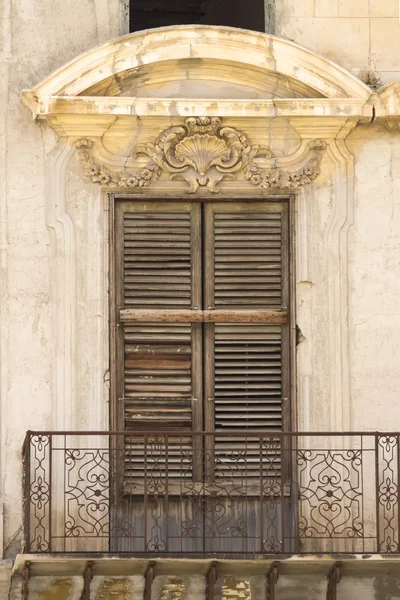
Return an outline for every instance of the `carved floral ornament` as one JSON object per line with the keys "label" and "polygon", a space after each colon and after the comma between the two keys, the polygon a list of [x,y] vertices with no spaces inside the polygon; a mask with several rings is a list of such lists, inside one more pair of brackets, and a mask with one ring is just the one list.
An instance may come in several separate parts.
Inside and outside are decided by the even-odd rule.
{"label": "carved floral ornament", "polygon": [[[158,179],[163,171],[170,174],[171,179],[179,176],[186,180],[190,186],[189,193],[194,193],[201,187],[213,192],[218,192],[217,186],[226,177],[233,178],[238,171],[243,171],[245,179],[253,185],[261,188],[294,189],[312,182],[320,174],[320,162],[327,144],[322,140],[314,140],[308,144],[306,156],[302,155],[301,164],[292,170],[279,167],[279,158],[274,157],[270,149],[250,143],[248,136],[242,131],[232,127],[222,126],[222,119],[218,117],[188,117],[183,126],[172,126],[162,131],[155,141],[138,148],[134,156],[144,155],[151,159],[143,169],[132,171],[113,171],[106,166],[95,161],[91,155],[92,141],[83,138],[75,143],[85,176],[105,187],[133,188],[149,186]],[[264,169],[253,160],[258,157],[264,157],[268,166]]]}

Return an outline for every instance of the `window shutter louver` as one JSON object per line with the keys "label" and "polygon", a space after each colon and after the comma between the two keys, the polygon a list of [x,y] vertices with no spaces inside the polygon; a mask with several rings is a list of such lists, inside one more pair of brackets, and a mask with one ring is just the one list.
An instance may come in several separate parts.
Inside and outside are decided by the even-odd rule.
{"label": "window shutter louver", "polygon": [[252,308],[281,309],[281,269],[282,237],[281,214],[260,212],[252,212],[228,213],[214,212],[214,230],[215,258],[214,262],[215,276],[215,308],[221,308],[228,307],[234,309]]}
{"label": "window shutter louver", "polygon": [[[233,473],[226,457],[229,450],[234,458],[240,455],[245,459],[247,476],[258,477],[260,448],[256,438],[251,438],[252,432],[260,431],[266,434],[282,431],[284,427],[284,398],[287,394],[287,384],[283,376],[283,364],[288,364],[287,334],[288,323],[277,324],[269,323],[271,311],[288,311],[288,219],[284,203],[241,203],[233,206],[220,203],[206,206],[206,276],[209,284],[206,288],[206,302],[208,307],[216,312],[229,310],[237,314],[237,323],[232,319],[227,323],[220,322],[207,326],[210,330],[207,339],[209,353],[213,355],[213,367],[206,382],[207,394],[212,401],[207,404],[208,412],[207,423],[216,433],[213,446],[209,443],[209,451],[213,451],[219,472]],[[259,323],[243,323],[243,314],[249,310],[258,312]],[[223,436],[229,430],[238,432],[234,437]],[[274,459],[276,467],[279,460],[278,453]]]}
{"label": "window shutter louver", "polygon": [[191,291],[192,287],[192,275],[191,260],[192,234],[191,213],[189,209],[179,213],[151,210],[124,213],[124,306],[132,308],[173,308],[180,307],[190,308],[192,303]]}
{"label": "window shutter louver", "polygon": [[[125,479],[143,479],[146,450],[143,441],[137,434],[142,432],[153,436],[172,429],[185,433],[199,427],[199,416],[193,412],[193,397],[201,394],[201,325],[189,323],[169,322],[168,312],[199,307],[201,299],[201,263],[194,258],[201,255],[200,207],[185,203],[176,204],[131,202],[121,204],[121,209],[117,214],[117,244],[122,254],[117,258],[123,266],[119,287],[121,313],[128,308],[131,312],[131,319],[120,324],[124,368],[121,380],[120,413],[125,431],[136,434],[125,438]],[[189,447],[190,439],[183,437],[175,448],[173,442],[169,449],[169,475],[173,476],[174,464],[179,473],[181,445]],[[161,445],[153,457],[161,469],[166,468],[164,451]],[[151,313],[147,322],[141,315]]]}
{"label": "window shutter louver", "polygon": [[[143,479],[145,451],[141,433],[177,431],[176,447],[173,438],[169,450],[169,476],[179,475],[180,451],[192,447],[202,453],[201,438],[192,439],[184,433],[204,430],[216,434],[205,439],[205,475],[213,476],[209,457],[218,462],[230,450],[246,457],[248,473],[256,478],[259,467],[259,444],[250,439],[252,432],[272,433],[287,429],[289,419],[284,399],[288,397],[289,343],[288,305],[289,301],[289,277],[288,206],[286,202],[208,202],[204,204],[184,202],[135,202],[120,202],[116,214],[116,301],[118,309],[117,360],[119,406],[117,423],[134,434],[126,439],[125,478]],[[156,458],[160,469],[166,461],[161,446]],[[239,432],[233,438],[223,434],[229,430]],[[201,476],[202,467],[196,467],[194,475]],[[280,459],[275,452],[275,463]]]}

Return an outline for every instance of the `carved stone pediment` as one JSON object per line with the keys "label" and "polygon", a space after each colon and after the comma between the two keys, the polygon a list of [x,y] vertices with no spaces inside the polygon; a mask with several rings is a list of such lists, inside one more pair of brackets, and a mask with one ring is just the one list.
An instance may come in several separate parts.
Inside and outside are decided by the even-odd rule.
{"label": "carved stone pediment", "polygon": [[[284,167],[287,157],[274,157],[270,149],[251,143],[246,133],[233,127],[223,126],[221,117],[188,117],[183,126],[173,126],[163,130],[153,143],[148,143],[136,150],[135,156],[144,155],[150,159],[143,169],[132,171],[125,170],[116,172],[95,161],[91,154],[92,142],[86,139],[79,140],[76,144],[85,175],[93,181],[107,187],[132,188],[148,186],[159,178],[163,171],[170,174],[170,178],[181,177],[189,184],[189,193],[194,193],[201,187],[213,192],[218,192],[218,186],[225,177],[233,177],[242,170],[245,179],[254,186],[263,188],[286,189],[294,189],[312,182],[319,174],[322,154],[326,148],[326,143],[321,140],[314,140],[308,144],[307,152],[303,153],[290,170]],[[260,166],[254,159],[264,157],[264,166]]]}

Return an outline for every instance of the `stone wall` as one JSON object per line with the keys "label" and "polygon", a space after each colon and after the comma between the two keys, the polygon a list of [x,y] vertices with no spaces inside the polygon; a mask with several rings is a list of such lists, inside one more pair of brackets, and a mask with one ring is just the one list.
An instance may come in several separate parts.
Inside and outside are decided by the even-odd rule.
{"label": "stone wall", "polygon": [[[60,422],[82,428],[106,428],[108,411],[107,336],[107,204],[105,196],[83,178],[72,149],[62,145],[48,125],[33,122],[28,110],[19,103],[19,94],[80,53],[119,34],[119,0],[16,0],[0,0],[2,47],[0,51],[0,184],[1,317],[0,346],[1,355],[0,542],[5,557],[14,557],[21,549],[22,506],[21,499],[21,446],[27,429],[52,429]],[[313,186],[309,196],[299,195],[297,203],[297,245],[300,258],[297,274],[297,307],[303,340],[298,347],[299,425],[304,429],[325,429],[337,427],[371,430],[400,429],[393,412],[400,388],[398,370],[400,355],[400,273],[398,250],[400,239],[399,177],[400,169],[400,135],[370,124],[357,127],[343,146],[355,160],[354,200],[344,206],[342,189],[347,177],[337,156],[329,159],[333,164]],[[385,82],[400,77],[398,0],[345,2],[338,0],[287,0],[275,3],[275,33],[302,43],[358,74],[377,74]],[[339,250],[348,287],[348,333],[342,366],[348,380],[336,380],[333,375],[331,330],[339,325],[330,318],[327,308],[332,301],[329,264],[335,264]],[[348,386],[346,412],[331,401],[343,386]],[[73,300],[67,308],[63,300],[67,287]],[[71,314],[79,327],[71,330]],[[59,398],[71,398],[71,404],[60,403]],[[4,562],[4,574],[9,572],[10,564]]]}
{"label": "stone wall", "polygon": [[[277,0],[273,2],[266,0],[266,4],[273,7],[274,22],[272,26],[275,34],[304,45],[323,55],[359,76],[367,83],[377,85],[400,80],[400,67],[399,63],[400,39],[399,4],[398,0]],[[272,13],[270,8],[266,14]]]}
{"label": "stone wall", "polygon": [[54,333],[57,324],[54,267],[58,228],[68,227],[68,223],[61,223],[46,205],[46,171],[51,163],[51,152],[58,140],[48,128],[38,126],[20,103],[21,90],[34,84],[54,70],[89,48],[119,35],[119,0],[74,1],[56,0],[50,3],[46,0],[0,0],[0,214],[1,288],[0,373],[1,387],[0,534],[0,555],[4,547],[4,556],[15,556],[21,547],[21,447],[26,429],[54,426],[55,412],[54,402],[57,386],[74,386],[75,382],[56,380],[54,366],[58,359]]}

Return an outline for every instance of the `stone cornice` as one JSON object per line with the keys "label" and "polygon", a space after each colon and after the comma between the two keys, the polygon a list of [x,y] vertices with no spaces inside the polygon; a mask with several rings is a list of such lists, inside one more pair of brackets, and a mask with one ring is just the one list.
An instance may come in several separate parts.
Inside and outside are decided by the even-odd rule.
{"label": "stone cornice", "polygon": [[79,115],[82,121],[95,117],[118,116],[146,117],[179,116],[213,116],[263,118],[284,117],[309,117],[318,118],[322,117],[368,119],[372,118],[373,112],[371,105],[359,99],[353,98],[312,98],[262,99],[232,98],[210,99],[111,97],[104,96],[52,97],[39,101],[28,93],[24,97],[24,102],[31,110],[33,115],[38,118],[49,117],[56,118],[61,124],[65,115],[73,116]]}
{"label": "stone cornice", "polygon": [[[289,85],[288,89],[300,86],[306,90],[305,97],[352,98],[367,101],[370,95],[369,88],[352,74],[323,57],[291,41],[262,33],[234,28],[190,25],[161,28],[134,33],[103,44],[78,57],[59,69],[33,88],[32,93],[39,101],[52,96],[82,96],[89,90],[96,89],[96,95],[104,95],[109,88],[110,80],[118,79],[121,83],[132,75],[134,79],[140,75],[140,68],[165,63],[174,63],[193,60],[200,69],[199,58],[204,63],[210,60],[225,64],[225,70],[230,69],[230,65],[242,65],[247,69],[259,69],[267,79],[272,73],[279,74]],[[119,96],[122,88],[117,86],[113,95]],[[245,86],[250,83],[247,76]]]}
{"label": "stone cornice", "polygon": [[[146,119],[161,119],[159,130],[165,129],[165,119],[195,117],[221,117],[225,119],[260,119],[260,127],[269,127],[265,120],[287,118],[302,139],[333,138],[356,125],[373,119],[373,108],[370,89],[356,77],[326,59],[292,42],[260,33],[222,27],[179,26],[134,33],[98,47],[77,58],[51,75],[32,89],[23,91],[21,100],[31,111],[34,118],[45,119],[59,136],[72,138],[101,137],[117,122],[119,136],[128,135],[139,118],[146,125]],[[229,89],[229,98],[223,97]]]}

